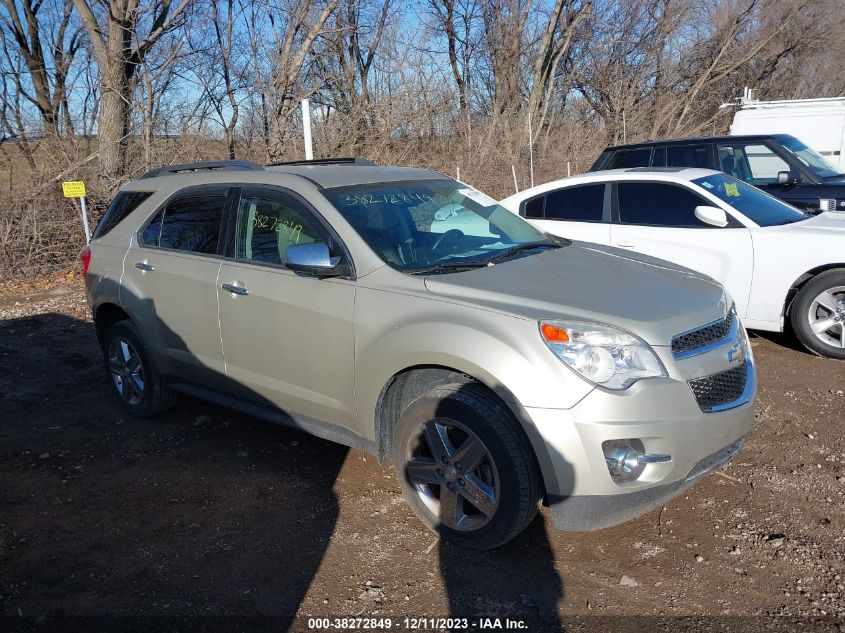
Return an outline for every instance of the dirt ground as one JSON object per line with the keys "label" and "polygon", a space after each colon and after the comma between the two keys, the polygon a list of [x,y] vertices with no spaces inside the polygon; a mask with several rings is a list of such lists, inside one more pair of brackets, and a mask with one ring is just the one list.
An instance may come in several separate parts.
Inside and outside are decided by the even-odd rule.
{"label": "dirt ground", "polygon": [[845,363],[814,357],[796,348],[786,337],[754,337],[753,344],[761,378],[756,427],[737,459],[661,509],[622,526],[591,533],[554,532],[546,510],[525,533],[498,551],[478,554],[442,544],[414,518],[401,496],[390,466],[378,465],[372,456],[187,398],[171,413],[153,420],[135,420],[123,414],[106,381],[78,278],[37,289],[0,292],[0,629],[22,622],[37,629],[66,616],[106,616],[119,629],[143,622],[145,631],[177,621],[206,628],[224,622],[224,630],[307,630],[309,617],[391,617],[407,629],[446,628],[444,622],[404,622],[404,617],[467,617],[471,629],[483,627],[482,617],[510,618],[534,629],[685,628],[760,630],[765,625],[786,630],[845,630]]}

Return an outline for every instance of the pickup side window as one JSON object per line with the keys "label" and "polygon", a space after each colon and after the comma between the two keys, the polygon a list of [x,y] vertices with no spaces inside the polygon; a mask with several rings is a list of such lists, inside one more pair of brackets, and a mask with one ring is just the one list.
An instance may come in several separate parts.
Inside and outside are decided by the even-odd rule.
{"label": "pickup side window", "polygon": [[648,167],[651,155],[651,148],[643,148],[639,149],[617,150],[603,169],[631,168],[638,167]]}
{"label": "pickup side window", "polygon": [[694,214],[696,206],[711,204],[683,186],[668,183],[620,182],[618,186],[618,197],[619,219],[621,224],[684,228],[715,228],[700,221]]}
{"label": "pickup side window", "polygon": [[778,171],[791,171],[790,166],[771,149],[762,143],[746,144],[735,144],[730,143],[718,145],[718,153],[721,171],[753,185],[766,185],[776,183]]}
{"label": "pickup side window", "polygon": [[707,143],[699,145],[692,144],[688,145],[666,146],[666,159],[665,166],[674,167],[710,168],[710,163],[709,159],[710,151],[710,147]]}
{"label": "pickup side window", "polygon": [[605,184],[595,184],[594,185],[578,186],[550,192],[546,195],[545,210],[545,218],[551,220],[561,220],[587,222],[602,222],[603,218]]}

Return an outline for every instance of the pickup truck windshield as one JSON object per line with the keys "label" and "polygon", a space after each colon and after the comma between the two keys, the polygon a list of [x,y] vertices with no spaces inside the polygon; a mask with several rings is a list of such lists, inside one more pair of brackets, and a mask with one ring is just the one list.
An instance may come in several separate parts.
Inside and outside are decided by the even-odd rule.
{"label": "pickup truck windshield", "polygon": [[806,214],[757,188],[724,173],[720,173],[694,180],[693,182],[713,194],[739,211],[751,220],[761,226],[771,226],[787,224],[806,219]]}
{"label": "pickup truck windshield", "polygon": [[493,199],[467,185],[447,179],[433,179],[364,184],[326,189],[322,192],[376,253],[389,265],[405,272],[426,271],[453,272],[470,267],[484,265],[494,259],[500,261],[507,251],[528,254],[535,248],[558,246],[549,237],[519,217],[502,207]]}
{"label": "pickup truck windshield", "polygon": [[805,145],[799,139],[792,137],[778,139],[783,147],[814,173],[821,178],[827,178],[839,175],[836,169],[831,166],[821,155]]}

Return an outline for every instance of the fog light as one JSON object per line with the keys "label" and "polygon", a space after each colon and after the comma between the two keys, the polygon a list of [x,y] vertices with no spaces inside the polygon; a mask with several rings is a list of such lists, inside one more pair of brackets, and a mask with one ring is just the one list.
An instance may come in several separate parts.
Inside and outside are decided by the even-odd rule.
{"label": "fog light", "polygon": [[661,463],[671,461],[671,456],[666,454],[646,453],[642,441],[638,439],[626,439],[622,440],[611,440],[601,443],[607,467],[614,482],[619,483],[625,483],[637,480],[642,474],[647,464],[652,463]]}

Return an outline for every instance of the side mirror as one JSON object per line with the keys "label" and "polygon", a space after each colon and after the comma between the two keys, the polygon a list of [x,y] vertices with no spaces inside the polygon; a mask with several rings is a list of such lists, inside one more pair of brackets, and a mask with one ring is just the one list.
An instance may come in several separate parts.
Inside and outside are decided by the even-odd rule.
{"label": "side mirror", "polygon": [[340,257],[331,257],[329,249],[325,243],[315,243],[294,245],[287,248],[285,266],[291,270],[319,277],[336,276],[346,274],[346,266],[340,266]]}
{"label": "side mirror", "polygon": [[723,209],[717,207],[702,205],[695,208],[694,214],[697,219],[706,224],[721,228],[725,227],[729,224],[727,215]]}
{"label": "side mirror", "polygon": [[790,185],[795,184],[799,182],[799,177],[794,172],[790,171],[779,171],[777,175],[777,184],[782,185]]}

